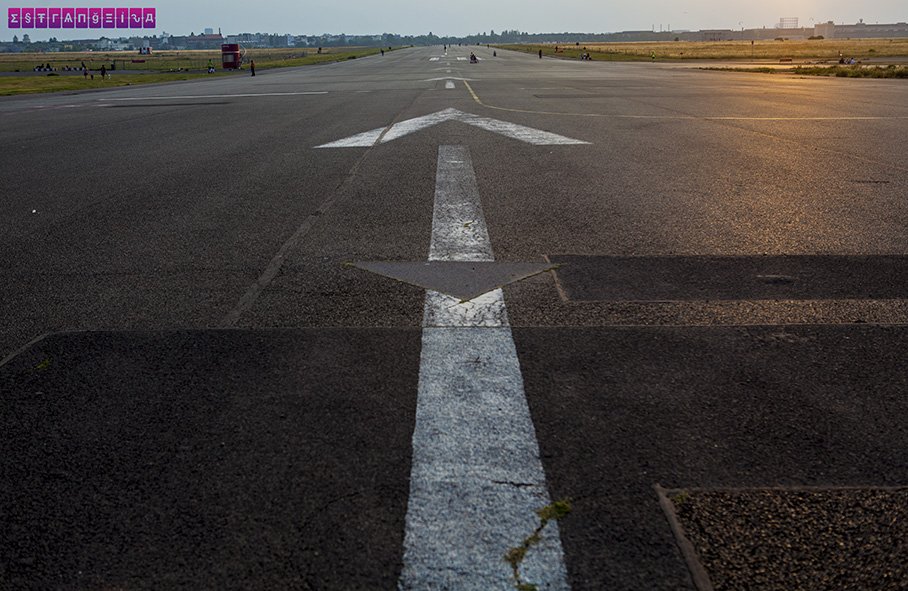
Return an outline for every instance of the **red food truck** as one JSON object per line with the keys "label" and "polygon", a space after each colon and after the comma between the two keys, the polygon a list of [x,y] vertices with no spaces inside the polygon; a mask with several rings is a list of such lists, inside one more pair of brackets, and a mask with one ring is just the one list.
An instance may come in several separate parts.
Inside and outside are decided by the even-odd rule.
{"label": "red food truck", "polygon": [[222,44],[221,48],[222,54],[222,65],[223,69],[239,69],[241,64],[242,59],[240,53],[240,48],[239,44]]}

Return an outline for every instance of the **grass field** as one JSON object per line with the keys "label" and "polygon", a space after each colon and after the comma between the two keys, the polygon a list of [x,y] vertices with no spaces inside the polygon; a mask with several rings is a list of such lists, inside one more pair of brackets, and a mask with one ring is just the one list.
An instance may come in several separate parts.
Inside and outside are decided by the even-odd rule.
{"label": "grass field", "polygon": [[[219,50],[201,51],[164,51],[141,57],[135,52],[94,52],[11,54],[0,54],[0,72],[30,72],[23,76],[0,76],[0,96],[18,94],[77,90],[171,81],[224,75],[220,69],[221,57]],[[321,55],[315,50],[288,49],[251,49],[245,54],[244,62],[255,61],[257,70],[335,62],[378,54],[381,48],[324,48]],[[85,79],[80,75],[51,76],[30,74],[36,65],[50,63],[60,74],[66,66],[79,68],[83,62],[95,75],[95,80]],[[103,64],[108,70],[115,64],[111,77],[101,81],[97,72]],[[210,76],[206,72],[209,59],[216,68],[216,74]],[[153,72],[128,74],[131,69]],[[134,64],[133,60],[145,60]]]}
{"label": "grass field", "polygon": [[582,53],[590,53],[592,60],[609,61],[632,61],[651,60],[654,52],[658,61],[695,60],[748,60],[777,61],[781,59],[837,61],[841,56],[859,59],[897,57],[908,57],[908,38],[893,39],[840,39],[818,40],[757,41],[752,45],[747,41],[690,42],[586,43],[563,45],[547,44],[535,45],[499,45],[500,48],[536,53],[541,49],[544,55],[578,59]]}
{"label": "grass field", "polygon": [[781,73],[801,75],[835,77],[864,78],[895,78],[908,79],[908,67],[892,65],[884,66],[870,66],[850,65],[846,66],[835,65],[831,66],[800,66],[792,68],[752,67],[705,67],[700,69],[706,70],[729,71],[752,73],[777,74]]}
{"label": "grass field", "polygon": [[210,77],[206,74],[193,72],[175,72],[173,73],[138,74],[128,74],[112,76],[102,80],[97,73],[93,79],[85,79],[81,76],[39,76],[35,77],[15,76],[0,76],[0,96],[6,96],[22,94],[85,90],[174,81]]}
{"label": "grass field", "polygon": [[853,78],[895,78],[908,79],[908,67],[891,65],[885,67],[867,66],[863,67],[859,66],[842,66],[837,65],[830,67],[801,67],[795,68],[794,73],[804,75],[846,77]]}

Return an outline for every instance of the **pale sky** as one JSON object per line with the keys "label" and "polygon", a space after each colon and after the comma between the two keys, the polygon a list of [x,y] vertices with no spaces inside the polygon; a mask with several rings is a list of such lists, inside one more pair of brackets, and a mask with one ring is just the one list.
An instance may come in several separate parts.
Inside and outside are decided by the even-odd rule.
{"label": "pale sky", "polygon": [[[266,32],[316,35],[324,33],[373,34],[379,33],[457,35],[512,29],[530,32],[610,32],[628,30],[669,30],[730,29],[771,27],[782,17],[798,17],[802,27],[832,20],[839,24],[852,24],[863,18],[866,23],[908,22],[908,0],[771,0],[730,2],[721,0],[637,0],[622,2],[595,0],[412,0],[218,0],[1,0],[3,19],[9,7],[153,7],[157,9],[158,28],[147,33],[200,34],[206,26],[229,34],[243,32]],[[130,30],[8,29],[5,20],[0,38],[7,41],[28,32],[32,40],[79,38],[130,36]]]}

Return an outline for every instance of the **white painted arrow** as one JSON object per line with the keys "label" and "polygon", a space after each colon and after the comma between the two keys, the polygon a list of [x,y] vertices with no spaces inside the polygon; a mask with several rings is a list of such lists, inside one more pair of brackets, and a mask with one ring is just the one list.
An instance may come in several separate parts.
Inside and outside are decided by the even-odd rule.
{"label": "white painted arrow", "polygon": [[379,143],[383,144],[447,121],[457,121],[534,145],[582,145],[588,142],[525,126],[463,112],[453,108],[449,108],[432,114],[399,122],[389,127],[375,129],[322,145],[315,148],[333,148],[370,147]]}
{"label": "white painted arrow", "polygon": [[[426,292],[405,533],[399,590],[514,591],[520,581],[504,556],[538,525],[537,511],[551,502],[502,289],[497,289],[466,302],[430,289]],[[492,246],[484,216],[470,150],[464,146],[439,146],[429,264],[495,264]],[[528,581],[519,588],[570,591],[557,522],[548,523],[522,558],[519,574]]]}

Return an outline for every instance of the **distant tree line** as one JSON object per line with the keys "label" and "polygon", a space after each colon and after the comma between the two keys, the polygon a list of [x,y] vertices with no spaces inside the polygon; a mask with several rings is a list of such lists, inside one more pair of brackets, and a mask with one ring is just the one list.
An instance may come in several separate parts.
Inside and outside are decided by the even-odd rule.
{"label": "distant tree line", "polygon": [[[438,36],[431,32],[424,35],[401,35],[393,33],[370,35],[325,34],[317,35],[298,35],[263,33],[243,33],[224,36],[158,36],[111,39],[107,38],[59,41],[54,38],[48,41],[30,42],[24,34],[21,42],[17,36],[11,42],[0,42],[0,52],[37,51],[76,51],[92,49],[130,49],[147,46],[157,49],[189,49],[218,48],[221,42],[238,42],[250,47],[298,47],[391,46],[457,44],[551,43],[568,44],[591,42],[616,42],[639,41],[653,42],[674,41],[712,41],[758,39],[771,39],[784,32],[785,37],[798,38],[818,37],[813,27],[796,29],[775,29],[771,28],[738,30],[724,29],[680,32],[658,31],[628,31],[608,33],[586,33],[572,32],[550,33],[530,33],[516,29],[497,32],[493,30],[462,36]],[[901,23],[890,25],[834,25],[835,36],[866,37],[908,37],[908,25]]]}
{"label": "distant tree line", "polygon": [[[288,35],[267,33],[245,34],[223,37],[240,37],[241,42],[260,47],[312,47],[369,46],[373,47],[417,45],[464,44],[543,43],[549,42],[564,43],[604,41],[615,40],[615,33],[527,33],[515,29],[498,32],[492,30],[464,36],[438,36],[431,32],[424,35],[402,35],[391,33],[376,35],[349,35],[345,34],[299,35],[289,36],[292,41],[288,42]],[[82,51],[103,48],[104,37],[97,39],[66,40],[28,41],[15,37],[12,42],[0,42],[0,52]],[[131,49],[146,45],[162,49],[166,41],[163,37],[152,36],[143,38],[120,38],[115,40],[124,43]],[[168,38],[176,42],[172,45],[181,45],[192,39],[195,35]],[[212,41],[211,46],[215,47],[220,42]],[[660,38],[669,34],[656,33]]]}
{"label": "distant tree line", "polygon": [[574,33],[570,32],[556,33],[532,33],[524,32],[514,29],[497,33],[493,30],[464,36],[437,36],[430,32],[425,35],[407,35],[385,34],[381,36],[392,45],[428,45],[464,43],[469,44],[539,43],[556,42],[568,43],[572,42],[595,41],[607,41],[615,34],[607,33]]}

